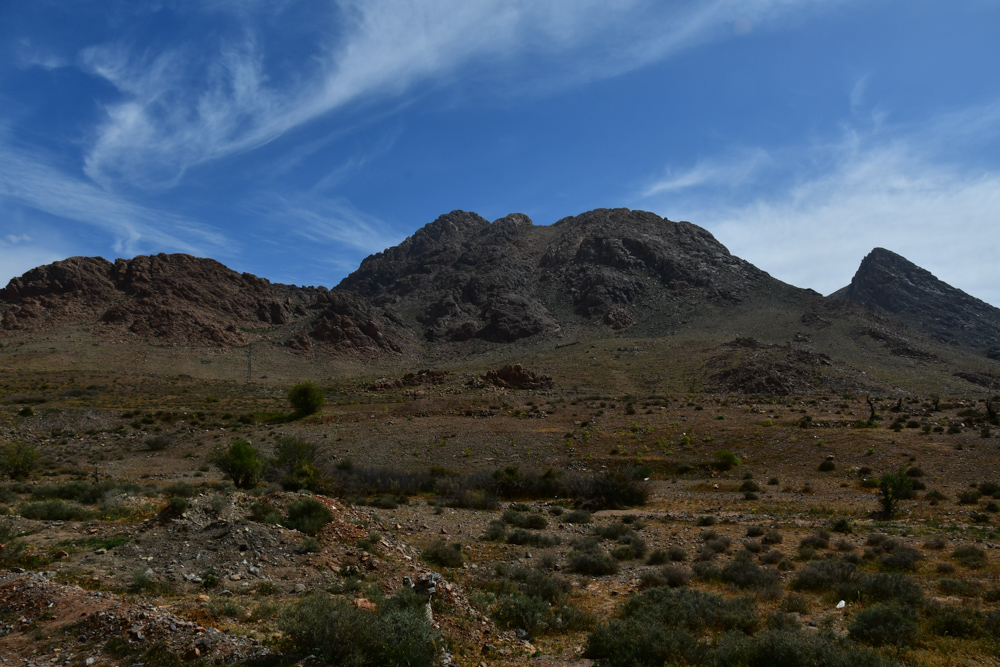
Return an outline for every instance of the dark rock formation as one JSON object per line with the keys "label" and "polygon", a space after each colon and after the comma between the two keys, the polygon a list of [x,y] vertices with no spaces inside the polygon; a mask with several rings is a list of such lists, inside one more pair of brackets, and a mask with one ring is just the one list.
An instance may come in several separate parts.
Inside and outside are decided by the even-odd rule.
{"label": "dark rock formation", "polygon": [[708,303],[720,306],[736,304],[751,295],[785,286],[743,260],[734,257],[706,231],[690,223],[675,223],[651,213],[621,209],[602,209],[561,220],[550,227],[537,227],[524,214],[512,214],[491,223],[473,213],[454,211],[428,224],[398,246],[369,257],[338,286],[370,299],[376,306],[393,309],[428,341],[466,341],[474,338],[505,343],[556,331],[568,324],[581,324],[620,330],[668,316],[680,309]]}
{"label": "dark rock formation", "polygon": [[[403,349],[390,332],[394,330],[399,331],[402,327],[358,295],[344,290],[320,291],[315,304],[322,309],[312,325],[309,336],[317,342],[328,345],[334,352],[354,352],[370,358],[385,353],[401,353]],[[299,349],[310,349],[312,345],[307,345],[303,334],[286,344]]]}
{"label": "dark rock formation", "polygon": [[249,274],[239,274],[212,260],[181,254],[140,256],[130,260],[119,259],[113,264],[101,258],[76,257],[33,269],[11,281],[2,293],[2,328],[32,330],[47,326],[97,322],[147,338],[192,345],[236,345],[246,342],[240,328],[282,325],[306,316],[308,307],[315,297],[315,290],[278,285]]}
{"label": "dark rock formation", "polygon": [[849,300],[901,321],[915,329],[929,334],[940,340],[981,350],[987,352],[1000,346],[1000,310],[941,281],[930,273],[896,254],[881,248],[875,248],[862,262],[850,285],[833,293],[829,297]]}
{"label": "dark rock formation", "polygon": [[486,383],[506,388],[533,389],[551,389],[554,385],[552,378],[545,375],[538,374],[525,368],[519,364],[505,366],[499,369],[490,369],[483,377]]}

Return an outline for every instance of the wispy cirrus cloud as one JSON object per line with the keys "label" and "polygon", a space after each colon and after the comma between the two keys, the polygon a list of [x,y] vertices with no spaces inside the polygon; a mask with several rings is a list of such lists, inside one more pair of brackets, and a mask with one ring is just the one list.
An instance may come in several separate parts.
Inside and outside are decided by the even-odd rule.
{"label": "wispy cirrus cloud", "polygon": [[120,253],[133,254],[150,249],[169,249],[198,254],[226,246],[226,238],[215,230],[172,213],[156,210],[134,203],[123,197],[106,191],[83,178],[64,172],[52,166],[51,156],[5,144],[0,136],[0,203],[19,205],[103,231],[111,237],[113,250]]}
{"label": "wispy cirrus cloud", "polygon": [[666,174],[645,187],[642,192],[642,197],[652,197],[660,194],[686,191],[694,188],[727,186],[728,187],[741,187],[751,182],[769,167],[775,166],[775,161],[767,151],[759,148],[734,153],[724,158],[711,158],[700,161],[691,168],[677,171],[669,168]]}
{"label": "wispy cirrus cloud", "polygon": [[[376,217],[359,210],[344,198],[324,196],[315,192],[297,194],[293,197],[274,195],[262,196],[251,208],[255,215],[268,220],[281,220],[287,233],[308,241],[338,247],[338,252],[347,254],[358,253],[365,255],[383,250],[404,240],[402,236]],[[357,268],[355,263],[348,268]]]}
{"label": "wispy cirrus cloud", "polygon": [[[867,132],[846,126],[838,142],[771,150],[772,168],[752,192],[741,191],[724,178],[675,180],[677,187],[647,194],[664,214],[689,218],[712,230],[731,251],[791,284],[829,293],[847,284],[864,256],[877,246],[899,253],[950,284],[1000,307],[1000,235],[1000,171],[950,157],[948,150],[971,141],[985,142],[1000,136],[1000,105],[989,104],[945,114],[916,126],[892,127],[881,124]],[[723,176],[729,171],[742,173],[744,161],[739,159],[729,166],[721,157],[708,172]]]}
{"label": "wispy cirrus cloud", "polygon": [[[120,182],[143,187],[170,187],[194,165],[261,146],[321,116],[359,102],[398,97],[422,84],[444,82],[470,66],[487,70],[498,63],[517,65],[528,54],[549,64],[504,80],[515,87],[543,77],[546,87],[559,83],[553,79],[579,81],[617,75],[702,43],[823,8],[846,0],[726,0],[662,3],[649,0],[625,0],[610,10],[605,2],[586,0],[572,3],[538,0],[482,2],[391,0],[342,0],[328,4],[327,24],[313,31],[313,47],[306,57],[297,49],[294,62],[281,62],[259,37],[255,17],[265,4],[214,3],[213,12],[230,7],[243,29],[197,49],[181,44],[157,54],[124,42],[89,48],[81,54],[80,65],[117,87],[122,99],[106,104],[106,117],[96,132],[86,157],[86,174],[104,184]],[[278,76],[293,70],[296,76]]]}

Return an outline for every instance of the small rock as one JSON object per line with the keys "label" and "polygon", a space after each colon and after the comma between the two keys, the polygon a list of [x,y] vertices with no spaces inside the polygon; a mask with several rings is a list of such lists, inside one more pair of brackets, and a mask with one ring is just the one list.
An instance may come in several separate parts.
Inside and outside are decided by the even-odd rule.
{"label": "small rock", "polygon": [[448,534],[448,532],[446,528],[442,527],[440,530],[440,534]]}
{"label": "small rock", "polygon": [[305,592],[306,588],[305,584],[299,583],[294,586],[294,592],[297,593],[301,593]]}
{"label": "small rock", "polygon": [[530,636],[528,632],[522,628],[518,628],[515,632],[518,639],[522,641],[530,641]]}

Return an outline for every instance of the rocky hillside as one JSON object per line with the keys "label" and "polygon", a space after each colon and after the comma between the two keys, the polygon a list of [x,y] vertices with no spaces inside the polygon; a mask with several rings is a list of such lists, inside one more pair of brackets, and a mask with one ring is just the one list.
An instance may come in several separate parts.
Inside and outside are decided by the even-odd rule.
{"label": "rocky hillside", "polygon": [[1000,310],[945,283],[927,271],[889,250],[877,248],[865,257],[850,284],[829,296],[856,302],[874,311],[902,321],[914,329],[927,333],[942,341],[981,350],[994,359],[1000,359]]}
{"label": "rocky hillside", "polygon": [[[937,344],[918,332],[1000,357],[1000,311],[935,279],[931,274],[884,250],[875,250],[863,263],[851,285],[830,298],[783,283],[731,253],[707,231],[691,223],[671,221],[651,213],[624,209],[600,209],[538,227],[524,214],[512,214],[491,222],[472,212],[453,211],[422,227],[399,245],[369,257],[335,289],[283,285],[231,270],[216,261],[183,255],[140,256],[129,260],[76,257],[33,269],[0,290],[0,335],[14,336],[82,325],[104,341],[146,341],[185,346],[236,346],[259,340],[300,355],[397,359],[426,356],[458,360],[499,349],[521,350],[523,345],[561,346],[622,332],[628,337],[652,339],[681,334],[714,346],[743,335],[766,344],[753,354],[720,354],[708,384],[741,387],[768,367],[790,392],[818,373],[814,352],[848,364],[868,354],[870,363],[946,363]],[[723,373],[731,365],[743,374]]]}
{"label": "rocky hillside", "polygon": [[306,308],[315,302],[317,290],[275,284],[250,274],[240,274],[215,261],[182,254],[162,254],[112,262],[99,258],[75,257],[36,268],[13,280],[0,293],[1,325],[4,330],[36,330],[67,324],[101,323],[110,331],[127,332],[145,338],[181,344],[239,345],[247,341],[241,329],[286,324],[309,314]]}
{"label": "rocky hillside", "polygon": [[536,226],[524,214],[512,214],[491,223],[473,213],[454,211],[435,220],[395,247],[364,259],[359,269],[342,281],[338,288],[362,295],[378,306],[392,310],[428,341],[463,341],[475,338],[502,343],[557,331],[568,325],[602,327],[618,330],[667,319],[694,306],[728,306],[765,293],[794,290],[733,255],[707,231],[687,222],[673,222],[651,213],[624,209],[599,209],[546,226]]}

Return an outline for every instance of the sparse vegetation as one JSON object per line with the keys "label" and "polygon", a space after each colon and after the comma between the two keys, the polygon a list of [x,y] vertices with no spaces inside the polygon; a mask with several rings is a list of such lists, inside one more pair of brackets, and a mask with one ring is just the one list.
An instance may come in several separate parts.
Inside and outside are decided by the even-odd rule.
{"label": "sparse vegetation", "polygon": [[238,489],[252,489],[260,481],[264,466],[264,462],[256,448],[248,441],[242,438],[236,438],[227,446],[218,444],[209,459],[218,469],[229,477]]}
{"label": "sparse vegetation", "polygon": [[325,394],[323,390],[312,382],[303,382],[293,386],[288,392],[288,399],[295,413],[295,417],[302,417],[314,414],[325,404]]}

